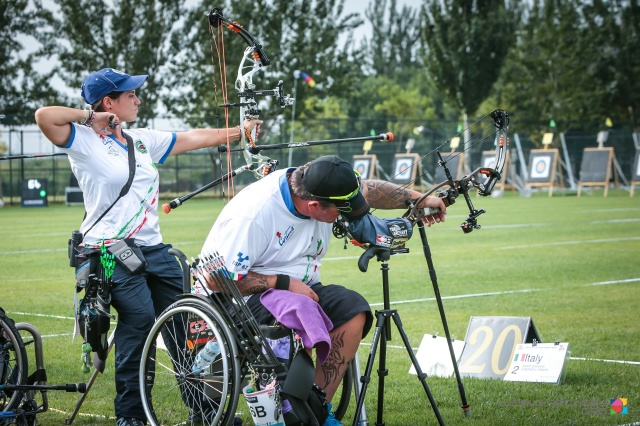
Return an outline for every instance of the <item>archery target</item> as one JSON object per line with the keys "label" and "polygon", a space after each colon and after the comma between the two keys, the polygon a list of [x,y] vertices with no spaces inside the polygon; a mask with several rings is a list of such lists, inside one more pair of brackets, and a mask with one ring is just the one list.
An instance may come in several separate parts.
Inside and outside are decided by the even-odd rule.
{"label": "archery target", "polygon": [[551,160],[551,156],[538,156],[533,159],[530,174],[531,178],[545,179],[550,176]]}
{"label": "archery target", "polygon": [[369,178],[370,169],[371,163],[371,159],[358,159],[353,162],[354,171],[355,169],[360,175],[362,177],[366,179]]}
{"label": "archery target", "polygon": [[394,173],[394,177],[396,181],[411,181],[411,173],[412,163],[410,159],[398,159]]}

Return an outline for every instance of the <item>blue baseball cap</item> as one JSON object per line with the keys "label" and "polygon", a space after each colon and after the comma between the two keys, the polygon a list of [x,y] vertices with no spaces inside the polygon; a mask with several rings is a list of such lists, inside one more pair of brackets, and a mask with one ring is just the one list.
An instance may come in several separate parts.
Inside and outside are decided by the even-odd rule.
{"label": "blue baseball cap", "polygon": [[149,75],[137,75],[131,76],[123,72],[110,68],[105,68],[91,74],[83,80],[81,91],[81,95],[88,104],[92,105],[103,98],[110,93],[116,91],[123,92],[138,89],[147,79]]}

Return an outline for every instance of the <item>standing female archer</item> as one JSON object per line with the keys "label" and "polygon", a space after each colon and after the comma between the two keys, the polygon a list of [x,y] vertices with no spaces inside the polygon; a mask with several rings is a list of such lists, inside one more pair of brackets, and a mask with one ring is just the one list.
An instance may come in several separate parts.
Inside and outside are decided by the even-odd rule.
{"label": "standing female archer", "polygon": [[[83,80],[81,94],[90,108],[83,110],[57,106],[39,108],[35,114],[37,124],[48,139],[68,154],[70,163],[84,196],[86,215],[81,226],[84,247],[109,246],[127,239],[140,249],[147,263],[146,270],[138,272],[127,271],[122,265],[116,264],[112,277],[111,302],[118,313],[118,322],[115,334],[115,378],[117,395],[114,402],[117,426],[146,425],[138,384],[138,370],[144,341],[157,315],[174,302],[183,289],[182,271],[176,258],[167,252],[171,246],[163,243],[158,221],[159,178],[156,164],[162,164],[169,156],[239,140],[242,132],[259,131],[260,119],[246,120],[243,128],[237,127],[218,129],[195,129],[177,133],[147,129],[123,129],[120,124],[136,120],[141,102],[135,91],[147,80],[148,75],[129,75],[111,68],[105,68],[91,74]],[[129,151],[133,151],[135,167],[130,166]]]}

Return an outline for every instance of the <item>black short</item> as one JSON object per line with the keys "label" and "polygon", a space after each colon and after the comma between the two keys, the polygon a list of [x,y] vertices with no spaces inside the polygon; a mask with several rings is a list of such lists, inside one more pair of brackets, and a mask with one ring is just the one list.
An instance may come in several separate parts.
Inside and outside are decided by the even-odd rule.
{"label": "black short", "polygon": [[[334,329],[347,322],[361,312],[365,312],[366,318],[363,334],[363,338],[368,334],[373,322],[373,316],[368,302],[358,293],[342,286],[333,284],[326,286],[319,283],[312,286],[311,288],[319,297],[319,303],[323,310],[333,323]],[[273,323],[275,319],[271,313],[261,304],[259,295],[255,295],[250,297],[247,303],[259,324],[269,324]]]}

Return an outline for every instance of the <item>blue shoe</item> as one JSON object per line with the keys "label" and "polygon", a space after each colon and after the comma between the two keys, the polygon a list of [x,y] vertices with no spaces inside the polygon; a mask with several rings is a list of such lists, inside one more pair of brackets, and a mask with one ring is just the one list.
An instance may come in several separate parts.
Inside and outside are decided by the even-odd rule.
{"label": "blue shoe", "polygon": [[335,414],[331,411],[332,407],[332,404],[327,404],[329,416],[328,416],[323,425],[324,426],[343,426],[343,425],[340,421],[335,418]]}

